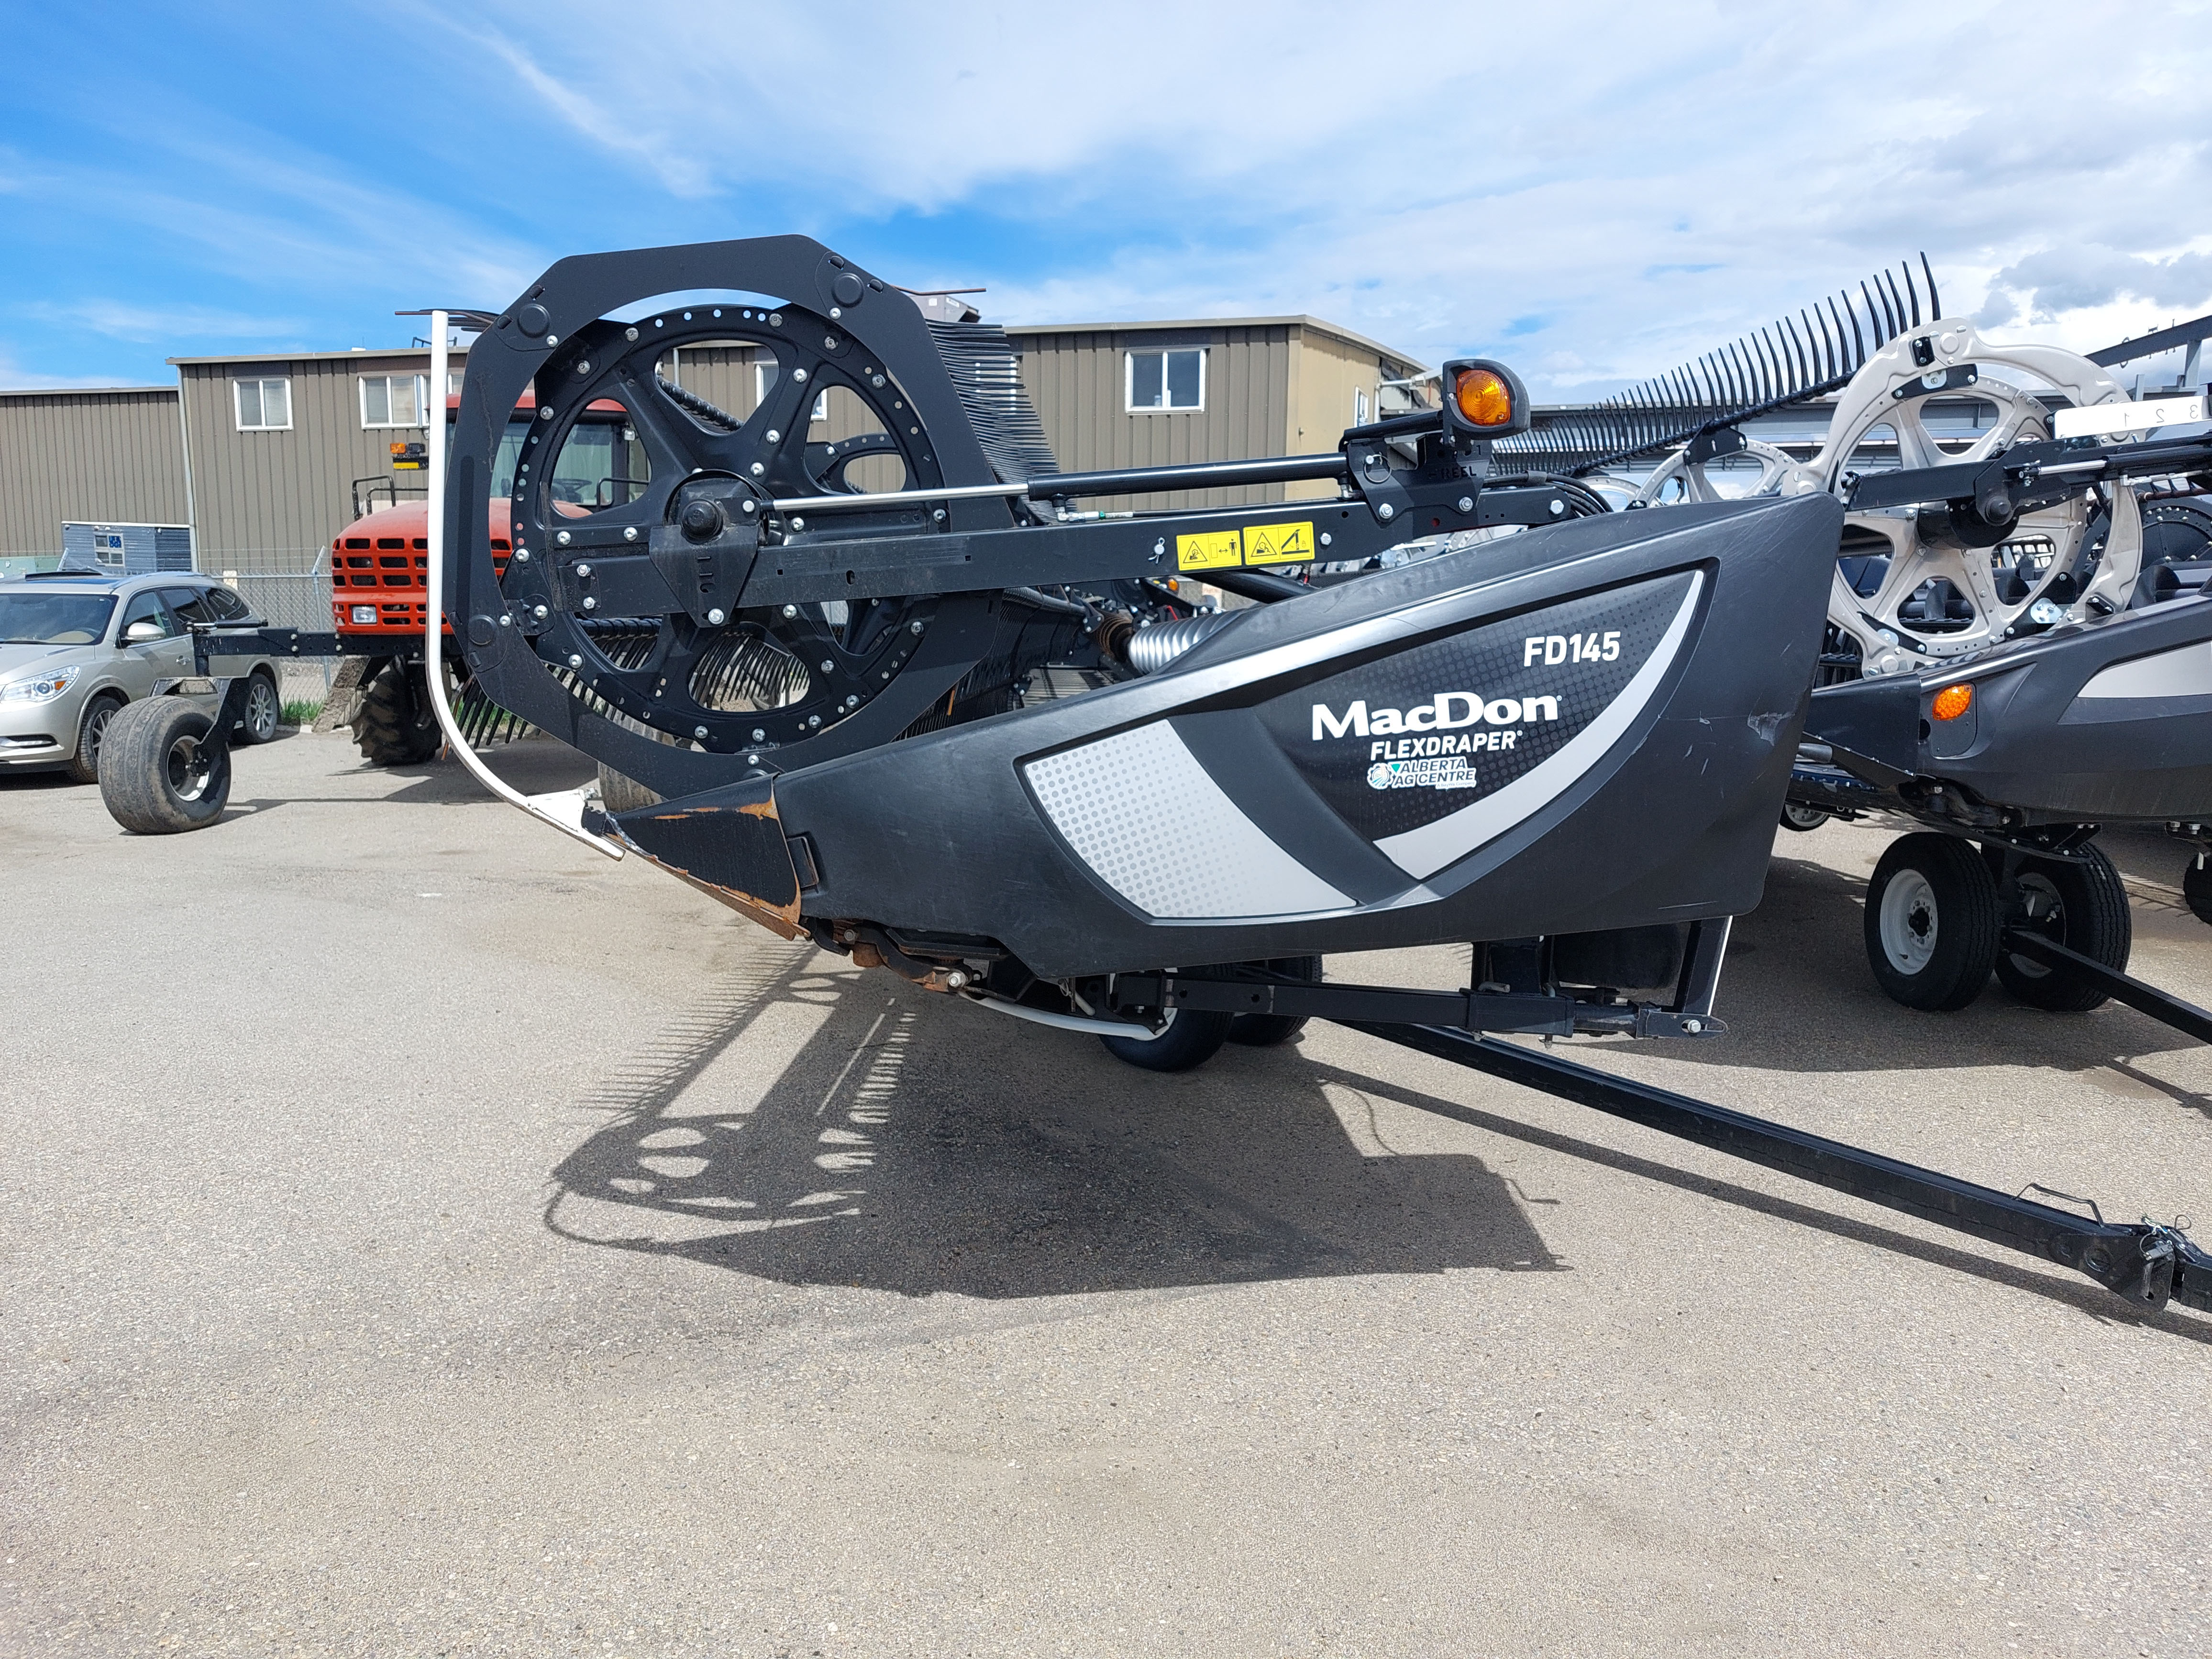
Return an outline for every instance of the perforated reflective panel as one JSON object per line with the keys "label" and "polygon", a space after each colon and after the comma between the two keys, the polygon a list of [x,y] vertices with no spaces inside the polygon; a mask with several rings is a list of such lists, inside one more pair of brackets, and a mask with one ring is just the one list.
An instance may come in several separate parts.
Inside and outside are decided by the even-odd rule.
{"label": "perforated reflective panel", "polygon": [[1029,763],[1024,774],[1047,818],[1102,880],[1146,914],[1158,919],[1218,919],[1293,915],[1344,908],[1353,902],[1271,841],[1220,789],[1167,723],[1157,722]]}

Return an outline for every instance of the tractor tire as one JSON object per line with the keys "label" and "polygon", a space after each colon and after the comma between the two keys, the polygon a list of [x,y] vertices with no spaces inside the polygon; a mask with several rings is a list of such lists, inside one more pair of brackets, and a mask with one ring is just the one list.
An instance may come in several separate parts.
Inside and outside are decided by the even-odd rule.
{"label": "tractor tire", "polygon": [[1816,830],[1829,821],[1831,814],[1825,810],[1786,801],[1781,810],[1779,821],[1781,828],[1802,833]]}
{"label": "tractor tire", "polygon": [[92,784],[100,782],[100,758],[107,729],[125,703],[117,696],[105,694],[90,700],[81,717],[76,750],[64,769],[65,774],[74,783]]}
{"label": "tractor tire", "polygon": [[252,745],[267,743],[276,738],[282,720],[282,702],[273,677],[258,671],[251,677],[243,714],[234,735],[234,744]]}
{"label": "tractor tire", "polygon": [[423,684],[421,666],[395,663],[388,665],[363,691],[350,726],[362,756],[374,766],[395,767],[419,764],[435,757],[444,740]]}
{"label": "tractor tire", "polygon": [[[2012,926],[2032,928],[2116,971],[2124,972],[2131,953],[2132,921],[2124,882],[2107,855],[2094,844],[2087,848],[2086,863],[2034,859],[2025,861],[2017,877],[2024,897],[2036,902],[2034,917],[2015,916]],[[2013,996],[2029,1006],[2054,1012],[2088,1012],[2107,1000],[2106,994],[2060,971],[2005,951],[1996,961],[1997,979]]]}
{"label": "tractor tire", "polygon": [[1886,850],[1868,884],[1863,924],[1866,952],[1875,978],[1885,994],[1903,1006],[1931,1012],[1961,1009],[1978,997],[1996,963],[1999,933],[1996,884],[1978,851],[1961,840],[1933,832],[1903,836]]}
{"label": "tractor tire", "polygon": [[2201,921],[2212,925],[2212,870],[2192,858],[2183,874],[2181,889],[2187,908]]}
{"label": "tractor tire", "polygon": [[644,786],[601,763],[598,769],[598,785],[600,809],[610,815],[616,815],[659,803],[663,798]]}
{"label": "tractor tire", "polygon": [[110,721],[100,752],[100,787],[104,804],[115,821],[127,830],[142,835],[175,834],[207,827],[221,817],[228,800],[232,775],[228,750],[210,759],[204,745],[214,724],[213,716],[182,697],[160,696],[127,705]]}
{"label": "tractor tire", "polygon": [[1235,1016],[1226,1012],[1176,1009],[1164,1032],[1150,1041],[1102,1036],[1102,1044],[1117,1058],[1140,1068],[1165,1073],[1191,1070],[1212,1057],[1228,1038]]}
{"label": "tractor tire", "polygon": [[[1243,1046],[1256,1047],[1279,1046],[1295,1038],[1308,1024],[1308,1017],[1266,1014],[1232,1014],[1226,1041]],[[1267,960],[1258,965],[1273,973],[1289,975],[1306,981],[1318,982],[1322,975],[1322,960],[1319,956]]]}

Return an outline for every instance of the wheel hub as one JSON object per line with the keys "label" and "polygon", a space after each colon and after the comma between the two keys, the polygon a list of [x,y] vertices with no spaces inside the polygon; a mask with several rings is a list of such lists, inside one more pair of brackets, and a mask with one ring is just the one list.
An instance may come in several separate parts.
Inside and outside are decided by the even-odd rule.
{"label": "wheel hub", "polygon": [[1885,953],[1897,970],[1908,975],[1922,972],[1934,957],[1938,934],[1939,921],[1934,889],[1923,874],[1910,868],[1899,871],[1885,887],[1881,901],[1880,934]]}

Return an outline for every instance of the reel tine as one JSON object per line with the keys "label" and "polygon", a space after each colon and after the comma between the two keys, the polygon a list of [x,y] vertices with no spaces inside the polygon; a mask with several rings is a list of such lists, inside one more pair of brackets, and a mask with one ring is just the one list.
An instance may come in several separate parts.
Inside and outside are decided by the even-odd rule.
{"label": "reel tine", "polygon": [[1817,356],[1808,359],[1806,342],[1799,337],[1795,321],[1786,317],[1781,320],[1793,348],[1797,368],[1796,387],[1801,393],[1813,384],[1819,378]]}
{"label": "reel tine", "polygon": [[1848,285],[1792,316],[1786,314],[1664,373],[1644,379],[1579,412],[1503,442],[1498,452],[1522,464],[1548,458],[1579,473],[1675,445],[1699,432],[1817,396],[1843,386],[1882,348],[1922,322],[1921,276],[1927,282],[1926,316],[1941,318],[1931,264],[1920,253],[1921,277],[1915,277],[1910,258],[1902,264],[1905,286],[1888,268],[1858,282],[1856,297]]}
{"label": "reel tine", "polygon": [[1733,401],[1738,404],[1748,403],[1750,384],[1745,356],[1739,342],[1731,342],[1728,349],[1728,360],[1734,372],[1735,382]]}
{"label": "reel tine", "polygon": [[1887,310],[1886,301],[1878,304],[1874,294],[1869,292],[1866,282],[1863,281],[1860,285],[1862,296],[1866,301],[1869,316],[1869,332],[1873,337],[1875,349],[1887,343],[1892,334],[1886,327]]}
{"label": "reel tine", "polygon": [[1929,290],[1930,315],[1930,321],[1940,320],[1942,315],[1940,306],[1936,285],[1928,258],[1923,250],[1919,256]]}
{"label": "reel tine", "polygon": [[[1854,374],[1865,361],[1866,351],[1856,307],[1852,303],[1847,289],[1842,292],[1845,310],[1850,315],[1853,344],[1846,361],[1846,372]],[[1839,343],[1841,339],[1842,317],[1837,319]],[[1835,301],[1832,299],[1830,304],[1832,310]]]}

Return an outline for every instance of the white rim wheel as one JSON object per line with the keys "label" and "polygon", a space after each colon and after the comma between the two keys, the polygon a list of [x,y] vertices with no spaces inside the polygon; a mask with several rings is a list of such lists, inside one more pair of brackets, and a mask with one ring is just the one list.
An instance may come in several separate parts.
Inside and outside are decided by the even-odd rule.
{"label": "white rim wheel", "polygon": [[[2075,406],[2110,402],[2125,396],[2110,375],[2094,363],[2053,347],[1994,345],[1959,319],[1902,335],[1869,359],[1844,391],[1819,454],[1792,470],[1782,492],[1836,491],[1859,443],[1877,428],[1887,427],[1898,438],[1899,463],[1905,467],[1972,465],[2049,431],[2049,415],[2040,396],[1986,371],[2001,367],[2044,385]],[[1869,675],[1929,666],[2000,641],[2040,599],[2051,581],[2071,565],[2088,523],[2088,512],[2076,494],[2054,507],[2022,516],[2008,545],[2036,559],[2031,568],[2013,570],[2027,588],[2017,599],[2003,599],[1997,588],[2000,549],[1956,550],[1921,541],[1916,513],[1904,508],[1850,514],[1846,522],[1891,542],[1891,566],[1878,592],[1862,599],[1838,580],[1832,592],[1830,622],[1856,641]],[[1973,362],[1982,373],[1961,394],[1994,407],[1996,420],[1959,452],[1945,452],[1926,428],[1923,398],[1893,396],[1922,374],[1909,355],[1911,341],[1922,337],[1935,346],[1933,373]],[[1909,624],[1900,617],[1905,604],[1936,577],[1942,579],[1972,606],[1974,617]],[[1901,638],[1919,641],[1926,653],[1901,647]],[[2049,543],[2048,558],[2036,550]]]}
{"label": "white rim wheel", "polygon": [[1753,439],[1735,455],[1747,456],[1758,464],[1759,472],[1743,488],[1723,489],[1706,471],[1709,465],[1732,485],[1742,480],[1743,472],[1725,465],[1735,457],[1717,458],[1715,463],[1687,463],[1687,447],[1674,450],[1633,494],[1632,505],[1650,506],[1748,499],[1778,493],[1782,478],[1796,465],[1784,451]]}
{"label": "white rim wheel", "polygon": [[1880,905],[1880,935],[1884,951],[1893,966],[1905,975],[1917,975],[1927,967],[1934,954],[1938,936],[1938,919],[1935,891],[1925,876],[1917,870],[1908,868],[1899,871],[1884,889]]}

